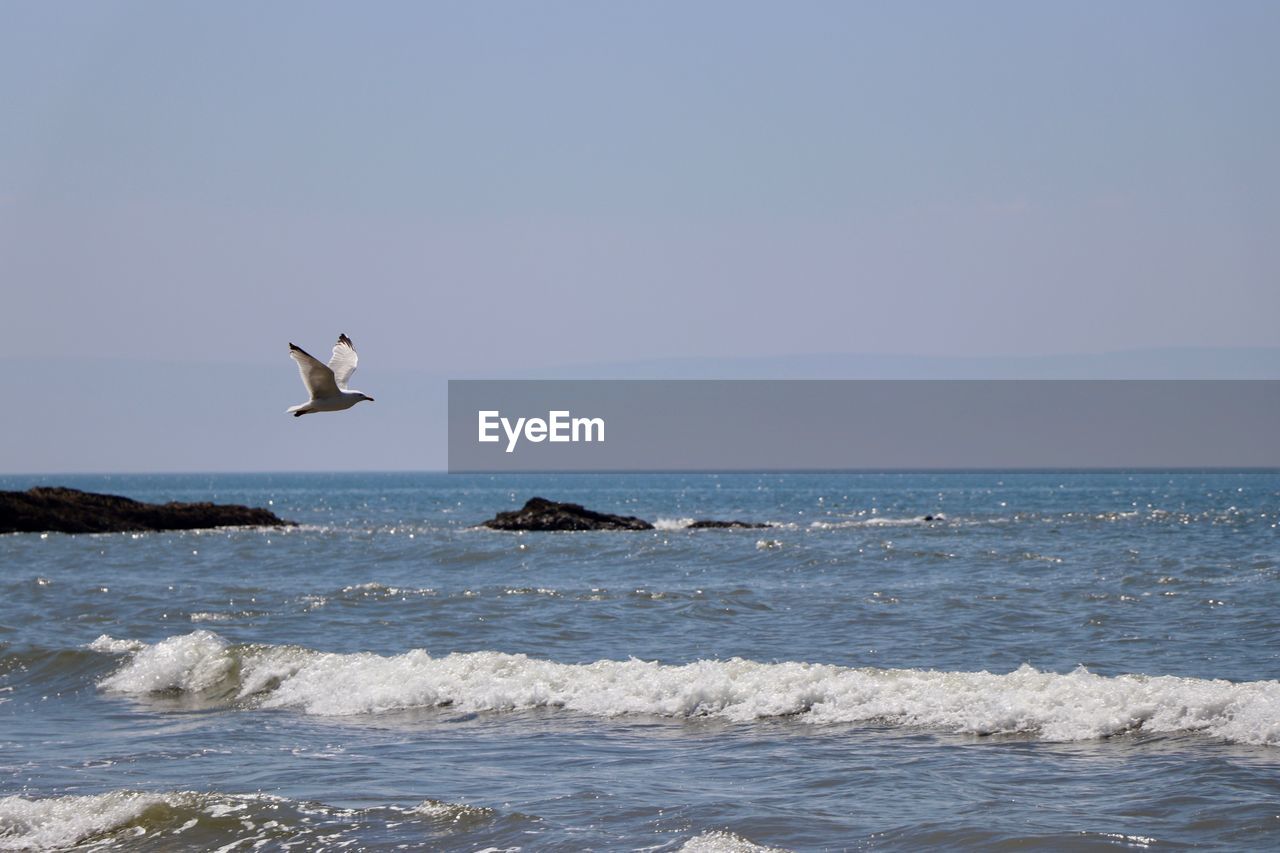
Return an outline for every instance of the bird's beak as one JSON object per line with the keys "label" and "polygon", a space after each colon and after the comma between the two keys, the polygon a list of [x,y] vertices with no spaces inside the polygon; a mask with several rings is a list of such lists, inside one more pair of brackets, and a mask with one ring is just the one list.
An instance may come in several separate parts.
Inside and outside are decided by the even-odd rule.
{"label": "bird's beak", "polygon": [[375,399],[366,395],[365,399],[371,402],[375,401],[373,400]]}

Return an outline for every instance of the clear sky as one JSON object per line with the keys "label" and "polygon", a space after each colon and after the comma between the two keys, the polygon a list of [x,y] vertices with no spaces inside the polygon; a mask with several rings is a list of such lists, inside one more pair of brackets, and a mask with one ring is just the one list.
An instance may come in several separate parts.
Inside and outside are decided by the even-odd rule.
{"label": "clear sky", "polygon": [[0,314],[5,358],[87,363],[119,376],[115,361],[259,365],[284,373],[285,394],[301,392],[284,349],[290,339],[322,356],[339,330],[352,335],[366,360],[355,384],[374,392],[373,363],[444,376],[659,358],[762,357],[815,353],[889,353],[931,356],[1029,356],[1159,347],[1280,346],[1280,2],[629,2],[103,3],[0,2]]}

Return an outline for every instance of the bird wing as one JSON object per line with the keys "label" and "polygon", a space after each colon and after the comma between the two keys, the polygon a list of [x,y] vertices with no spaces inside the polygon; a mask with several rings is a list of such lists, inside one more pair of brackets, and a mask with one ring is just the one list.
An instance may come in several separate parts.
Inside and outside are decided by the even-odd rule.
{"label": "bird wing", "polygon": [[337,342],[334,346],[332,356],[328,365],[332,372],[337,385],[341,389],[346,390],[349,379],[356,369],[358,362],[358,356],[351,340],[344,334],[340,334]]}
{"label": "bird wing", "polygon": [[312,399],[335,396],[339,395],[339,389],[332,370],[296,345],[289,343],[290,355],[298,364],[302,380]]}

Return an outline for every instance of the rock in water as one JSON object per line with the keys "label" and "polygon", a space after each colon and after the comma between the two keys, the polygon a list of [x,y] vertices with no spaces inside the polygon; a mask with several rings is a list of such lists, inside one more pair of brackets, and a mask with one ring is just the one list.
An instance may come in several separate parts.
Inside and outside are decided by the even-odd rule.
{"label": "rock in water", "polygon": [[[481,525],[492,529],[510,531],[581,531],[604,530],[654,530],[654,525],[640,518],[602,513],[587,509],[578,504],[557,502],[534,496],[519,510],[501,512]],[[695,521],[688,525],[688,529],[752,529],[769,527],[769,524],[734,520],[719,520],[706,519]]]}
{"label": "rock in water", "polygon": [[292,526],[293,522],[284,521],[268,510],[237,505],[220,505],[206,502],[150,504],[119,496],[93,493],[62,487],[37,487],[24,492],[0,491],[0,533],[29,532],[95,533],[112,532],[182,530],[232,526]]}
{"label": "rock in water", "polygon": [[485,521],[482,526],[497,530],[516,531],[581,531],[604,530],[653,530],[653,525],[641,518],[602,513],[587,509],[578,504],[557,502],[534,496],[519,510],[500,512],[492,519]]}

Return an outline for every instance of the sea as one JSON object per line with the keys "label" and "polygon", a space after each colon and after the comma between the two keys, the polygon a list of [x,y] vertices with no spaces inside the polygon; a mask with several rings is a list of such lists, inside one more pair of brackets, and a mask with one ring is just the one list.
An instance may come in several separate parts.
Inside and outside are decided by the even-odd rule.
{"label": "sea", "polygon": [[[268,507],[298,527],[90,535],[0,535],[0,850],[644,850],[648,851],[1280,849],[1280,470],[459,475],[418,473],[149,475],[0,477],[3,490],[58,484],[152,501],[216,501]],[[476,526],[535,495],[656,521],[655,531],[509,534]],[[700,517],[770,523],[765,529],[688,529]]]}

